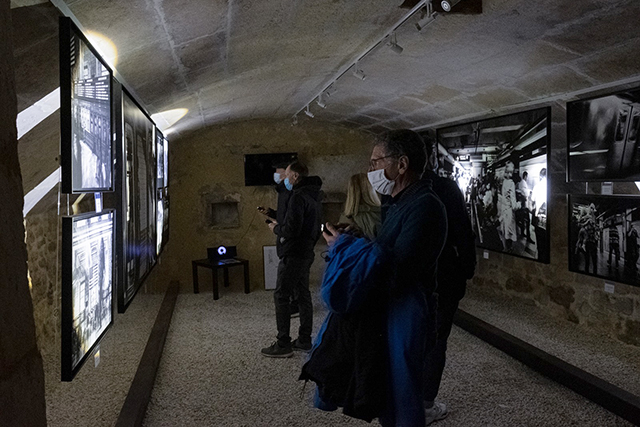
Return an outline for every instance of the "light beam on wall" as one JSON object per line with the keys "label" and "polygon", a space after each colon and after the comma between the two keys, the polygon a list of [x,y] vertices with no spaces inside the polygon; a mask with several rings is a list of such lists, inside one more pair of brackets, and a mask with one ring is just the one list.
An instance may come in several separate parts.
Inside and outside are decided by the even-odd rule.
{"label": "light beam on wall", "polygon": [[117,49],[115,45],[110,39],[103,35],[99,33],[92,31],[87,31],[86,36],[89,41],[107,63],[114,69],[117,63],[118,57],[118,53]]}
{"label": "light beam on wall", "polygon": [[18,114],[16,123],[18,134],[18,140],[36,126],[60,108],[60,89],[59,87],[29,107]]}
{"label": "light beam on wall", "polygon": [[164,133],[187,114],[189,110],[185,108],[178,108],[157,113],[152,115],[151,118],[156,124],[160,130]]}
{"label": "light beam on wall", "polygon": [[23,217],[25,217],[34,206],[53,188],[57,185],[60,180],[61,173],[61,168],[58,168],[33,189],[28,193],[24,196]]}

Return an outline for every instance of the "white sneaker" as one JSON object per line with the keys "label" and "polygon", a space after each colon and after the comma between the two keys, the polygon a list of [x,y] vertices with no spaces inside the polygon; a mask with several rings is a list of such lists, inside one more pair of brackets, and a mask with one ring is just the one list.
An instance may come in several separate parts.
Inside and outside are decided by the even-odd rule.
{"label": "white sneaker", "polygon": [[448,416],[448,410],[446,404],[442,402],[435,401],[433,407],[429,408],[430,409],[425,409],[425,413],[426,425],[430,425],[432,423],[436,421],[442,420]]}

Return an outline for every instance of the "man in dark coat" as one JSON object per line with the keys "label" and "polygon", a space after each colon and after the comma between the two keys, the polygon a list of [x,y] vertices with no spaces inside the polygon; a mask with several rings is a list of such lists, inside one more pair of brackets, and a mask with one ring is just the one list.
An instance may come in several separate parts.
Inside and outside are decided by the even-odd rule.
{"label": "man in dark coat", "polygon": [[[322,180],[316,176],[308,176],[308,168],[297,160],[286,168],[285,188],[292,192],[282,224],[276,221],[269,223],[269,228],[276,234],[280,247],[279,255],[280,259],[274,296],[277,330],[277,341],[270,346],[262,349],[262,355],[269,357],[290,357],[294,350],[307,351],[311,349],[311,340],[313,309],[309,286],[309,273],[314,257],[314,247],[321,233],[320,229],[322,212],[320,201],[322,196],[321,190]],[[294,293],[296,288],[300,315],[300,325],[298,337],[292,344],[290,334],[290,301]]]}
{"label": "man in dark coat", "polygon": [[[380,409],[379,420],[382,426],[425,426],[422,376],[428,338],[435,330],[435,305],[431,296],[436,286],[436,270],[437,260],[444,246],[447,232],[446,214],[444,207],[431,188],[431,182],[421,179],[426,161],[426,155],[424,143],[418,134],[409,130],[395,130],[380,136],[372,152],[368,177],[374,189],[381,194],[392,196],[383,208],[384,218],[376,240],[370,249],[379,251],[380,271],[378,278],[386,307],[385,314],[386,374],[386,406]],[[339,231],[327,224],[332,235],[323,235],[331,249],[330,256],[340,260],[342,252],[334,249],[340,247],[343,237]],[[364,258],[361,254],[359,258],[344,258],[341,265],[331,267],[337,272],[356,269]],[[325,280],[330,271],[328,265]],[[371,394],[380,390],[370,390]]]}
{"label": "man in dark coat", "polygon": [[447,406],[442,402],[435,401],[439,388],[446,360],[447,341],[451,331],[454,316],[459,303],[466,291],[466,281],[474,276],[476,261],[475,237],[467,211],[463,193],[454,181],[439,177],[433,172],[438,167],[433,145],[428,140],[426,144],[429,162],[423,178],[431,180],[433,190],[444,204],[447,216],[448,232],[446,243],[438,261],[437,286],[438,301],[437,314],[437,339],[435,347],[428,353],[425,363],[424,386],[424,395],[427,425],[434,421],[445,418],[448,414]]}

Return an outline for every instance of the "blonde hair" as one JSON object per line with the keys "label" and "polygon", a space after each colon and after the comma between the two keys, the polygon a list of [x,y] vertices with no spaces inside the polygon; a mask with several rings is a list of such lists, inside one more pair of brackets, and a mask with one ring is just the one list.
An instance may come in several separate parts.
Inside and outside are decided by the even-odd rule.
{"label": "blonde hair", "polygon": [[347,196],[345,206],[344,215],[350,218],[351,217],[358,214],[361,204],[372,206],[380,206],[381,204],[380,199],[373,189],[365,173],[351,175],[347,189]]}

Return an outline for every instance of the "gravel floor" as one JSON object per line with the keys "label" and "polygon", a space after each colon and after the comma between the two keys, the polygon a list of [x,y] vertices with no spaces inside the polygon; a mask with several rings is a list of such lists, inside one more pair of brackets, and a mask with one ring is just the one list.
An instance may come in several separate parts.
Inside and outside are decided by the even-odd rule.
{"label": "gravel floor", "polygon": [[[221,298],[214,302],[209,293],[179,295],[163,356],[145,421],[145,426],[310,426],[369,425],[361,421],[351,419],[338,412],[326,413],[312,408],[311,399],[313,388],[311,382],[303,390],[303,382],[296,381],[304,358],[300,353],[289,359],[271,359],[260,356],[260,348],[271,344],[275,336],[275,321],[272,292],[255,291],[248,295],[230,289],[221,289]],[[569,390],[541,376],[492,347],[458,328],[454,328],[449,343],[449,359],[439,397],[448,403],[451,412],[448,418],[434,425],[443,426],[626,426],[630,424]],[[316,311],[314,327],[318,328],[324,315],[319,307]],[[291,330],[296,331],[299,322],[294,319]]]}

